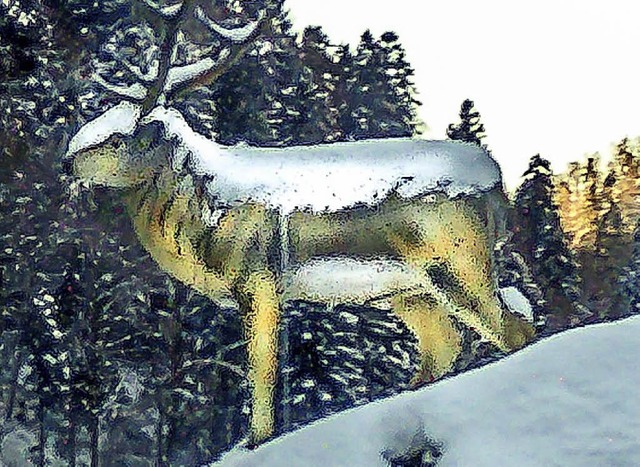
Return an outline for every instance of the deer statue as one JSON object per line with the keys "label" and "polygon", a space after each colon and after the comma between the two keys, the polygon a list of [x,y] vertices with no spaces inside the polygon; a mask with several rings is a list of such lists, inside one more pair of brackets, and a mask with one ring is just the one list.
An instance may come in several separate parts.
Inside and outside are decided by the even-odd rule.
{"label": "deer statue", "polygon": [[[217,303],[237,308],[244,320],[252,397],[251,438],[256,443],[272,435],[274,427],[274,388],[276,381],[278,329],[283,301],[296,299],[391,308],[417,337],[422,363],[416,382],[438,378],[448,372],[461,351],[461,338],[454,323],[474,329],[481,337],[506,353],[521,347],[533,336],[533,327],[505,310],[497,296],[492,273],[492,246],[501,228],[505,202],[499,167],[484,149],[463,143],[402,138],[326,144],[308,147],[260,148],[244,146],[225,147],[198,134],[170,103],[176,95],[203,83],[210,84],[240,57],[270,21],[268,9],[247,25],[230,28],[214,22],[205,10],[188,0],[179,5],[162,9],[146,1],[168,24],[154,83],[144,92],[131,97],[130,89],[120,89],[127,98],[80,128],[70,142],[65,161],[68,170],[86,186],[101,185],[119,190],[140,241],[163,270]],[[218,59],[206,58],[187,66],[171,67],[171,52],[177,32],[187,17],[196,17],[222,38],[223,50]]]}

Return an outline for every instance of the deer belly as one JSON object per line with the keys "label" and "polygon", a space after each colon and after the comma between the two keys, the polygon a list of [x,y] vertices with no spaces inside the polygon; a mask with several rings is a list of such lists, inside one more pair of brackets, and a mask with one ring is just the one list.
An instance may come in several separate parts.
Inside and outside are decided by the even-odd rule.
{"label": "deer belly", "polygon": [[421,287],[422,277],[420,271],[398,260],[390,259],[357,259],[346,257],[330,257],[328,258],[314,258],[285,271],[283,277],[284,299],[289,300],[295,299],[322,302],[349,304],[363,304],[384,305],[386,298],[396,293]]}

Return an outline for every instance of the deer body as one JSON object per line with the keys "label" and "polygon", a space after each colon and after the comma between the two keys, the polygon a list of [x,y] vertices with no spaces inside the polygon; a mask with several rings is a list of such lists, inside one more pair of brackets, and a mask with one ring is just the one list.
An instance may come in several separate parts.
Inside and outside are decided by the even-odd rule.
{"label": "deer body", "polygon": [[[406,139],[360,141],[317,146],[268,149],[221,146],[194,131],[178,111],[170,106],[173,99],[200,85],[211,84],[241,57],[258,37],[268,31],[278,7],[269,3],[253,22],[234,28],[220,25],[209,16],[210,4],[187,0],[165,8],[146,1],[158,23],[164,23],[155,71],[145,74],[125,63],[149,88],[139,84],[143,92],[121,84],[107,88],[127,98],[81,128],[69,144],[67,166],[80,180],[119,189],[140,241],[163,270],[219,304],[235,306],[244,318],[252,395],[251,437],[257,443],[273,434],[278,330],[282,302],[296,298],[332,303],[354,303],[391,308],[417,336],[423,365],[415,381],[440,377],[450,370],[461,349],[461,339],[453,321],[475,329],[482,337],[506,352],[522,346],[532,335],[532,328],[501,309],[492,280],[491,252],[503,197],[499,167],[483,149],[463,144]],[[222,50],[216,60],[208,56],[191,64],[178,66],[171,63],[179,32],[184,34],[194,18],[219,37]]]}
{"label": "deer body", "polygon": [[[255,441],[267,438],[273,431],[278,332],[281,306],[284,300],[302,299],[331,303],[352,303],[391,308],[417,336],[422,356],[422,369],[415,381],[438,378],[450,370],[462,347],[454,320],[478,331],[481,336],[506,352],[519,347],[532,335],[530,327],[503,312],[493,285],[490,254],[496,234],[495,212],[502,196],[498,166],[482,149],[457,143],[399,139],[282,149],[224,148],[198,135],[181,119],[161,108],[140,125],[160,121],[165,137],[176,146],[169,154],[145,158],[157,165],[146,170],[122,170],[140,159],[134,148],[154,146],[115,137],[101,141],[98,148],[81,148],[74,156],[74,170],[82,179],[121,188],[138,237],[157,263],[174,277],[220,304],[236,306],[244,317],[253,401],[251,432]],[[440,277],[456,285],[447,291],[436,284]],[[213,176],[203,184],[196,183],[198,172]],[[160,111],[173,118],[159,120]]]}

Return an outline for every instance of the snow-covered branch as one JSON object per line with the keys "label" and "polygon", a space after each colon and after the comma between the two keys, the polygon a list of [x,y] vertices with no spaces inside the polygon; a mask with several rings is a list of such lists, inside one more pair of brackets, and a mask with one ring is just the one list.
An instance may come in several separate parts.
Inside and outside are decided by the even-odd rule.
{"label": "snow-covered branch", "polygon": [[175,4],[164,6],[158,2],[153,0],[143,0],[143,3],[149,7],[150,9],[166,18],[171,18],[175,17],[179,13],[182,6],[182,1]]}
{"label": "snow-covered branch", "polygon": [[206,14],[202,8],[198,6],[195,10],[195,16],[206,26],[212,31],[233,42],[244,42],[256,31],[261,21],[264,16],[264,12],[260,11],[257,19],[243,26],[236,28],[227,28],[219,24],[213,20]]}
{"label": "snow-covered branch", "polygon": [[130,85],[115,85],[108,82],[97,73],[94,73],[92,77],[95,82],[106,89],[120,96],[136,100],[143,100],[147,95],[147,89],[139,83],[134,83]]}

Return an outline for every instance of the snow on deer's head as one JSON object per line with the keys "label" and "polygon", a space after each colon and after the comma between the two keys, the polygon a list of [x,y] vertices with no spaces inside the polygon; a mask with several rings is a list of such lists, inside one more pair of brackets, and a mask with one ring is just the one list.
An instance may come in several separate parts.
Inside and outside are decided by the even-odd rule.
{"label": "snow on deer's head", "polygon": [[127,188],[138,184],[148,179],[166,159],[163,154],[167,151],[150,133],[154,128],[141,125],[140,106],[127,101],[123,101],[80,128],[69,144],[64,163],[66,171],[87,185],[97,185],[115,188]]}

